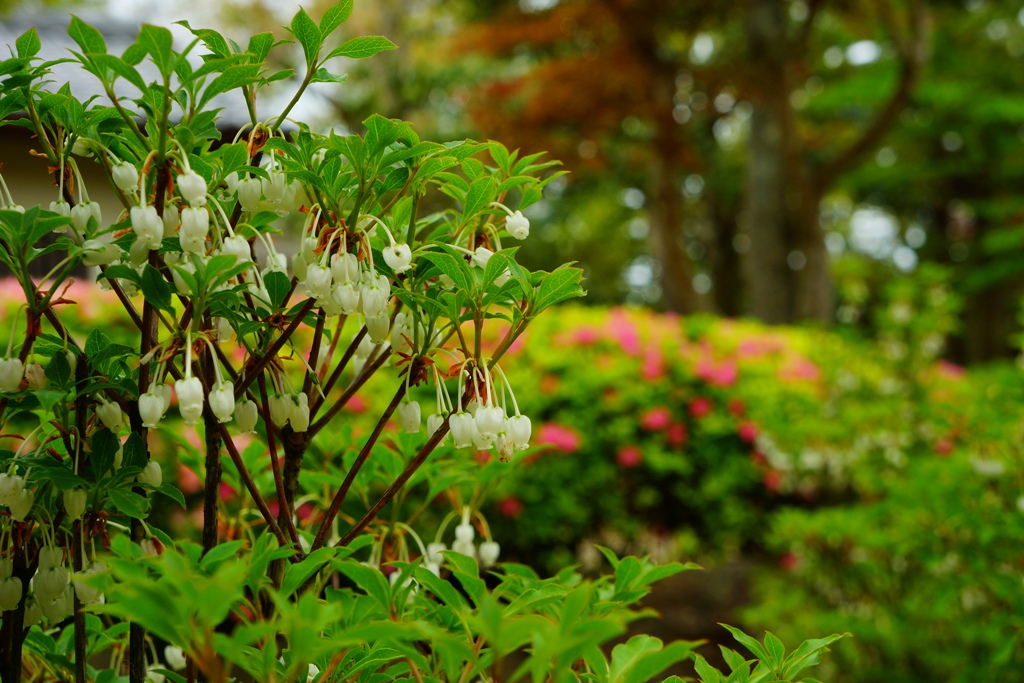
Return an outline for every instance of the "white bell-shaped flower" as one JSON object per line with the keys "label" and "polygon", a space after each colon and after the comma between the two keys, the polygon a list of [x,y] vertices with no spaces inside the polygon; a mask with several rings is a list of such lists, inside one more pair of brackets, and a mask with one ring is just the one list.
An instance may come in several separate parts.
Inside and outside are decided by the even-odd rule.
{"label": "white bell-shaped flower", "polygon": [[236,405],[234,414],[236,423],[241,433],[255,433],[255,429],[258,421],[258,407],[255,402],[246,398],[242,398]]}
{"label": "white bell-shaped flower", "polygon": [[221,253],[235,256],[239,263],[252,262],[251,249],[247,241],[241,235],[235,235],[225,239],[221,248]]}
{"label": "white bell-shaped flower", "polygon": [[0,504],[5,505],[10,505],[25,487],[25,480],[20,476],[16,474],[0,473]]}
{"label": "white bell-shaped flower", "polygon": [[475,416],[477,426],[481,434],[493,436],[498,434],[503,429],[505,417],[504,412],[500,407],[490,404],[486,404],[479,407]]}
{"label": "white bell-shaped flower", "polygon": [[8,578],[13,575],[13,559],[9,557],[0,557],[0,580]]}
{"label": "white bell-shaped flower", "polygon": [[474,251],[471,259],[473,265],[482,269],[486,268],[488,262],[493,254],[491,250],[481,246]]}
{"label": "white bell-shaped flower", "polygon": [[178,397],[179,411],[184,422],[189,425],[197,424],[202,415],[203,405],[203,389],[202,384],[198,377],[188,377],[188,378],[176,381],[175,388]]}
{"label": "white bell-shaped flower", "polygon": [[38,570],[33,579],[33,587],[35,595],[45,604],[48,601],[56,599],[64,593],[69,581],[67,570],[62,565],[59,565]]}
{"label": "white bell-shaped flower", "polygon": [[455,535],[457,540],[472,542],[475,538],[475,530],[471,523],[463,522],[455,527]]}
{"label": "white bell-shaped flower", "polygon": [[138,409],[143,426],[147,428],[156,428],[165,413],[164,402],[162,395],[155,387],[151,385],[150,390],[139,397]]}
{"label": "white bell-shaped flower", "polygon": [[522,415],[516,415],[507,419],[506,426],[507,434],[517,450],[523,450],[528,448],[532,430],[532,425],[529,417]]}
{"label": "white bell-shaped flower", "polygon": [[87,490],[82,488],[75,488],[66,490],[62,494],[64,507],[69,519],[73,520],[77,520],[82,518],[86,509],[88,494]]}
{"label": "white bell-shaped flower", "polygon": [[72,573],[71,580],[75,592],[81,602],[85,604],[96,604],[101,602],[103,597],[98,588],[94,587],[89,579],[94,576],[103,573],[107,568],[104,563],[94,561],[85,566],[83,571]]}
{"label": "white bell-shaped flower", "polygon": [[124,426],[124,416],[120,406],[115,403],[109,402],[101,396],[98,396],[98,403],[95,410],[97,416],[106,428],[116,433]]}
{"label": "white bell-shaped flower", "polygon": [[25,628],[29,628],[40,623],[42,619],[43,615],[38,602],[33,595],[28,595],[26,599],[24,620],[23,625]]}
{"label": "white bell-shaped flower", "polygon": [[72,208],[70,214],[76,229],[80,234],[85,234],[90,218],[94,218],[99,226],[102,222],[102,214],[99,202],[85,201]]}
{"label": "white bell-shaped flower", "polygon": [[143,469],[143,470],[137,477],[137,482],[157,487],[162,486],[162,470],[158,462],[150,460]]}
{"label": "white bell-shaped flower", "polygon": [[420,404],[415,401],[404,401],[398,406],[399,420],[404,431],[409,434],[418,433],[421,428],[421,411]]}
{"label": "white bell-shaped flower", "polygon": [[206,180],[196,172],[191,170],[182,173],[177,176],[177,187],[183,198],[192,206],[200,207],[206,204],[207,185]]}
{"label": "white bell-shaped flower", "polygon": [[286,190],[286,175],[276,170],[269,170],[267,179],[261,179],[261,188],[266,200],[272,204],[280,204],[284,198]]}
{"label": "white bell-shaped flower", "polygon": [[334,301],[345,315],[353,315],[359,311],[360,303],[360,290],[356,283],[352,282],[344,282],[333,287],[332,292],[332,297]]}
{"label": "white bell-shaped flower", "polygon": [[363,314],[369,317],[376,315],[387,309],[387,304],[390,297],[390,283],[385,275],[373,275],[367,274],[363,280],[361,288],[361,304]]}
{"label": "white bell-shaped flower", "polygon": [[159,249],[163,236],[163,223],[154,206],[135,206],[130,209],[131,223],[139,239],[151,249]]}
{"label": "white bell-shaped flower", "polygon": [[405,244],[394,244],[383,249],[382,254],[385,261],[392,270],[397,274],[405,273],[411,266],[412,254],[409,245]]}
{"label": "white bell-shaped flower", "polygon": [[199,254],[206,253],[206,239],[209,232],[209,213],[207,207],[187,207],[181,213],[181,226],[179,234],[179,241],[183,251]]}
{"label": "white bell-shaped flower", "polygon": [[65,594],[63,592],[54,599],[49,601],[45,600],[40,600],[38,604],[44,617],[51,622],[56,623],[64,619],[67,608],[67,602]]}
{"label": "white bell-shaped flower", "polygon": [[165,660],[167,663],[169,668],[173,670],[180,670],[185,669],[187,665],[187,661],[182,648],[171,645],[167,645],[164,650]]}
{"label": "white bell-shaped flower", "polygon": [[18,391],[24,374],[24,366],[22,361],[18,358],[2,358],[0,361],[0,392],[14,392]]}
{"label": "white bell-shaped flower", "polygon": [[[427,422],[427,430],[428,436],[433,436],[440,428],[444,421],[445,417],[444,415],[433,413],[427,417],[426,424]],[[441,443],[444,443],[448,438],[447,433]]]}
{"label": "white bell-shaped flower", "polygon": [[117,187],[123,192],[134,192],[137,188],[139,177],[139,173],[137,169],[133,164],[126,162],[120,162],[112,165],[111,170],[112,179]]}
{"label": "white bell-shaped flower", "polygon": [[442,554],[443,551],[448,550],[446,544],[439,542],[427,544],[426,549],[427,553],[426,562],[440,566],[444,563],[445,558]]}
{"label": "white bell-shaped flower", "polygon": [[230,421],[235,410],[234,390],[233,383],[221,381],[215,384],[212,388],[209,395],[209,401],[211,410],[221,423]]}
{"label": "white bell-shaped flower", "polygon": [[347,283],[358,282],[359,278],[359,264],[356,255],[348,252],[331,255],[331,270],[335,283]]}
{"label": "white bell-shaped flower", "polygon": [[318,264],[310,264],[306,270],[305,287],[305,291],[308,296],[315,299],[323,299],[331,296],[332,276],[330,269]]}
{"label": "white bell-shaped flower", "polygon": [[25,521],[34,503],[34,492],[30,489],[24,488],[17,494],[13,498],[8,504],[13,519],[20,522]]}
{"label": "white bell-shaped flower", "polygon": [[373,344],[378,344],[383,343],[387,339],[390,326],[390,319],[386,309],[375,315],[365,318],[365,324],[367,331],[367,335]]}
{"label": "white bell-shaped flower", "polygon": [[23,594],[23,585],[20,578],[9,576],[0,581],[0,612],[7,612],[17,609]]}
{"label": "white bell-shaped flower", "polygon": [[497,562],[500,552],[500,547],[498,543],[493,541],[485,541],[480,544],[478,551],[481,564],[485,567],[491,567]]}
{"label": "white bell-shaped flower", "polygon": [[237,189],[239,201],[244,211],[254,211],[258,209],[262,194],[262,188],[260,179],[247,177],[238,181]]}
{"label": "white bell-shaped flower", "polygon": [[475,544],[471,541],[466,541],[457,539],[452,545],[452,550],[457,553],[471,557],[475,557],[476,551]]}
{"label": "white bell-shaped flower", "polygon": [[270,396],[268,401],[269,405],[271,420],[275,426],[282,427],[290,421],[295,403],[290,396],[280,395],[275,394]]}
{"label": "white bell-shaped flower", "polygon": [[290,419],[291,426],[294,432],[301,433],[307,431],[310,421],[310,411],[308,403],[308,395],[304,392],[299,392],[294,398],[294,403]]}
{"label": "white bell-shaped flower", "polygon": [[457,448],[462,448],[469,447],[472,443],[475,426],[475,421],[472,415],[467,412],[459,412],[452,415],[449,420],[450,430],[454,443]]}
{"label": "white bell-shaped flower", "polygon": [[517,210],[506,219],[505,228],[514,239],[523,240],[529,236],[530,226],[529,220],[523,215],[521,211]]}
{"label": "white bell-shaped flower", "polygon": [[[50,203],[49,210],[62,216],[67,217],[71,217],[71,208],[69,203],[63,200],[57,200]],[[55,229],[54,232],[58,232],[62,233],[66,231],[66,225]]]}
{"label": "white bell-shaped flower", "polygon": [[38,559],[38,569],[46,569],[57,566],[62,565],[64,556],[63,550],[59,546],[51,545],[46,545],[40,548]]}
{"label": "white bell-shaped flower", "polygon": [[480,431],[476,422],[474,421],[472,425],[472,442],[474,447],[478,450],[488,450],[493,446],[496,435],[491,433],[485,434]]}

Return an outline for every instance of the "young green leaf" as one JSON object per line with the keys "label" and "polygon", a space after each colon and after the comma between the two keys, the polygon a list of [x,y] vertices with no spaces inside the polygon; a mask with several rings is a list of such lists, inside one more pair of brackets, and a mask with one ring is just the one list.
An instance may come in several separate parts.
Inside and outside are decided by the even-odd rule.
{"label": "young green leaf", "polygon": [[32,27],[16,39],[15,44],[18,56],[24,58],[34,57],[41,50],[41,44],[35,27]]}
{"label": "young green leaf", "polygon": [[311,68],[314,64],[322,44],[323,39],[319,28],[315,22],[311,19],[304,9],[300,8],[294,16],[289,29],[303,49],[307,66]]}
{"label": "young green leaf", "polygon": [[332,33],[343,23],[349,19],[353,9],[353,0],[342,0],[329,8],[324,14],[320,21],[319,28],[321,36],[326,37]]}
{"label": "young green leaf", "polygon": [[327,59],[338,57],[345,57],[353,59],[361,59],[373,56],[381,52],[395,49],[398,47],[388,39],[382,36],[365,36],[348,40],[330,52]]}

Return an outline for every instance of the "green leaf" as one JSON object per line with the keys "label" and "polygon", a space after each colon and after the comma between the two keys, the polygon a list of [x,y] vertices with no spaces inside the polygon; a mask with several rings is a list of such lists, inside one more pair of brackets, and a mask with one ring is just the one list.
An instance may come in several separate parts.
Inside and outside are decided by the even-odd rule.
{"label": "green leaf", "polygon": [[430,571],[423,567],[417,567],[415,571],[416,580],[428,590],[435,595],[445,604],[455,610],[462,610],[466,608],[467,604],[465,600],[452,584],[436,576]]}
{"label": "green leaf", "polygon": [[233,560],[237,559],[237,554],[246,543],[243,541],[237,540],[218,544],[210,549],[203,557],[199,564],[200,569],[209,572],[215,572],[218,566],[229,560]]}
{"label": "green leaf", "polygon": [[347,79],[347,74],[335,74],[330,72],[325,68],[321,67],[316,72],[309,82],[312,83],[345,83]]}
{"label": "green leaf", "polygon": [[770,657],[768,653],[756,639],[748,635],[736,628],[726,624],[720,624],[732,634],[736,640],[746,647],[750,651],[760,660],[766,662],[770,662]]}
{"label": "green leaf", "polygon": [[123,448],[123,467],[136,467],[141,470],[145,467],[148,461],[148,448],[138,432],[133,432],[125,442]]}
{"label": "green leaf", "polygon": [[205,89],[199,99],[198,108],[202,109],[216,95],[250,84],[259,80],[260,64],[238,64],[230,67],[211,81]]}
{"label": "green leaf", "polygon": [[770,658],[769,662],[773,668],[777,669],[784,659],[785,649],[783,644],[780,639],[770,632],[766,632],[764,643]]}
{"label": "green leaf", "polygon": [[177,502],[182,508],[186,507],[185,500],[182,491],[173,484],[169,483],[164,483],[157,487],[154,487],[154,490],[163,495]]}
{"label": "green leaf", "polygon": [[193,29],[187,21],[179,21],[178,24],[183,26],[191,32],[195,36],[201,39],[206,47],[215,55],[219,57],[226,57],[232,54],[226,39],[219,33],[211,29]]}
{"label": "green leaf", "polygon": [[264,283],[270,296],[271,304],[273,310],[278,310],[284,307],[286,303],[286,298],[291,289],[291,282],[287,275],[278,271],[270,271],[264,277]]}
{"label": "green leaf", "polygon": [[473,181],[467,195],[463,213],[463,222],[479,213],[490,205],[495,199],[497,187],[493,178],[489,177],[481,177]]}
{"label": "green leaf", "polygon": [[442,272],[453,280],[458,288],[462,290],[469,290],[470,284],[468,266],[465,261],[446,252],[430,252],[423,254],[422,258],[437,266]]}
{"label": "green leaf", "polygon": [[372,597],[386,610],[390,610],[390,588],[387,580],[379,569],[366,566],[352,560],[344,560],[331,562],[335,568],[350,579],[365,592]]}
{"label": "green leaf", "polygon": [[349,19],[353,9],[353,0],[343,0],[330,7],[324,14],[319,25],[319,30],[322,37],[328,36],[343,23]]}
{"label": "green leaf", "polygon": [[149,508],[149,500],[145,497],[132,491],[119,488],[113,488],[108,490],[108,495],[112,503],[117,510],[128,517],[143,519],[147,516]]}
{"label": "green leaf", "polygon": [[273,33],[267,32],[262,32],[251,37],[248,44],[247,51],[255,57],[257,62],[264,62],[275,44]]}
{"label": "green leaf", "polygon": [[320,548],[299,562],[288,566],[281,584],[280,592],[281,596],[286,598],[292,595],[313,576],[323,568],[336,554],[335,548]]}
{"label": "green leaf", "polygon": [[163,76],[171,75],[174,59],[173,52],[173,38],[171,32],[166,28],[143,23],[137,41],[152,58]]}
{"label": "green leaf", "polygon": [[585,296],[585,292],[581,286],[582,278],[582,270],[568,265],[563,266],[546,276],[540,285],[535,306],[535,314],[555,304],[568,299]]}
{"label": "green leaf", "polygon": [[28,58],[33,57],[41,50],[41,44],[35,27],[32,27],[16,39],[15,44],[18,56],[22,58]]}
{"label": "green leaf", "polygon": [[169,284],[155,267],[147,263],[143,271],[142,278],[142,291],[147,301],[157,308],[167,312],[173,313],[174,309],[172,303],[172,294]]}
{"label": "green leaf", "polygon": [[49,379],[50,383],[60,388],[67,387],[72,376],[72,372],[66,355],[59,351],[52,356],[44,375]]}
{"label": "green leaf", "polygon": [[394,50],[398,47],[388,39],[382,36],[365,36],[351,39],[340,45],[329,53],[327,60],[338,56],[356,59],[368,58],[375,55],[382,51]]}
{"label": "green leaf", "polygon": [[442,553],[446,559],[454,575],[460,583],[465,591],[476,605],[480,605],[486,590],[486,584],[479,576],[479,569],[475,559],[457,552],[448,550]]}
{"label": "green leaf", "polygon": [[700,654],[694,655],[694,667],[699,676],[702,683],[722,683],[722,676],[720,672],[709,664]]}
{"label": "green leaf", "polygon": [[112,71],[116,75],[122,77],[144,93],[147,89],[147,86],[138,71],[124,60],[113,55],[101,54],[94,57],[95,62],[102,68]]}
{"label": "green leaf", "polygon": [[72,17],[68,30],[68,35],[77,43],[84,53],[107,53],[107,48],[102,35],[99,31],[88,24],[82,21],[76,15],[71,15]]}
{"label": "green leaf", "polygon": [[301,6],[293,18],[290,27],[292,33],[303,49],[307,66],[312,67],[316,60],[319,51],[322,45],[322,38],[320,30],[317,25]]}

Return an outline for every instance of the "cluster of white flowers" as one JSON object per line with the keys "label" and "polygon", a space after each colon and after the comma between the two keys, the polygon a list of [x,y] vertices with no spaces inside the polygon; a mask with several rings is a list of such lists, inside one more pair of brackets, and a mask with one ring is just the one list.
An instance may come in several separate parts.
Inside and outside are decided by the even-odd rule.
{"label": "cluster of white flowers", "polygon": [[[451,550],[466,556],[478,558],[483,567],[491,567],[496,563],[500,554],[500,545],[488,536],[478,547],[475,543],[476,531],[471,521],[472,512],[467,505],[462,511],[461,520],[455,529],[455,539],[451,546]],[[434,573],[439,574],[440,569],[444,562],[443,551],[448,549],[445,543],[437,540],[426,546],[426,554],[424,559],[425,567]],[[444,524],[441,529],[443,533]]]}

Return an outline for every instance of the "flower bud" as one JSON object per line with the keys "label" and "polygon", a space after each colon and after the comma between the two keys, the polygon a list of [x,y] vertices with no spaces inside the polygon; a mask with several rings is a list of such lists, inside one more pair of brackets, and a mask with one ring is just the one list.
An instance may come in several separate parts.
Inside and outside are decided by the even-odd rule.
{"label": "flower bud", "polygon": [[4,358],[0,360],[0,392],[14,392],[18,391],[24,374],[24,369],[23,362],[18,358]]}
{"label": "flower bud", "polygon": [[109,402],[101,396],[98,396],[98,404],[95,410],[97,416],[106,428],[116,433],[124,426],[124,417],[120,406],[115,403]]}
{"label": "flower bud", "polygon": [[190,377],[185,379],[176,381],[175,388],[178,397],[179,411],[186,424],[193,425],[197,423],[202,415],[203,403],[203,387],[198,377]]}
{"label": "flower bud", "polygon": [[493,541],[485,541],[480,544],[479,549],[479,556],[481,563],[484,567],[488,567],[492,566],[496,563],[500,553],[500,547],[498,543]]}
{"label": "flower bud", "polygon": [[189,170],[177,176],[177,187],[183,198],[192,206],[200,207],[206,205],[207,184],[205,179],[194,171]]}
{"label": "flower bud", "polygon": [[405,432],[411,434],[419,432],[421,427],[421,409],[419,403],[415,401],[404,401],[398,406],[399,420]]}
{"label": "flower bud", "polygon": [[84,257],[82,261],[84,265],[91,267],[109,264],[121,257],[121,249],[115,244],[96,239],[85,240],[83,244]]}
{"label": "flower bud", "polygon": [[236,405],[234,415],[236,423],[241,433],[255,433],[255,428],[258,421],[258,407],[255,402],[243,397]]}
{"label": "flower bud", "polygon": [[73,488],[75,489],[65,490],[62,495],[65,510],[69,519],[76,520],[83,518],[87,503],[88,493],[84,488]]}
{"label": "flower bud", "polygon": [[179,209],[176,204],[166,204],[163,211],[162,220],[164,227],[164,231],[165,235],[172,235],[178,230],[181,220]]}
{"label": "flower bud", "polygon": [[92,145],[93,147],[93,141],[87,138],[79,137],[78,136],[72,146],[72,153],[78,156],[86,157],[88,158],[93,156]]}
{"label": "flower bud", "polygon": [[410,247],[406,244],[397,244],[383,248],[382,254],[385,261],[388,265],[396,274],[400,274],[408,270],[411,266],[411,262],[412,256]]}
{"label": "flower bud", "polygon": [[170,669],[177,670],[185,669],[187,665],[187,661],[182,649],[172,645],[167,645],[164,650],[165,659]]}
{"label": "flower bud", "polygon": [[139,173],[135,166],[127,162],[120,162],[112,165],[111,172],[114,183],[122,192],[131,192],[137,189],[139,177]]}
{"label": "flower bud", "polygon": [[143,469],[143,470],[137,477],[137,481],[140,483],[158,487],[162,484],[162,471],[158,462],[150,460]]}
{"label": "flower bud", "polygon": [[158,556],[163,554],[164,547],[158,538],[150,537],[142,540],[139,544],[144,554],[148,556]]}
{"label": "flower bud", "polygon": [[30,388],[36,390],[40,390],[45,388],[47,384],[47,378],[45,374],[45,370],[41,364],[37,363],[30,363],[25,368],[24,374]]}
{"label": "flower bud", "polygon": [[492,251],[484,247],[478,247],[474,252],[472,256],[472,264],[482,269],[486,268],[486,266],[493,253]]}
{"label": "flower bud", "polygon": [[230,421],[235,410],[234,390],[232,382],[217,382],[211,390],[209,397],[210,406],[211,410],[221,423]]}
{"label": "flower bud", "polygon": [[[16,577],[9,576],[0,581],[0,611],[5,612],[17,609],[23,594],[23,585],[20,579]],[[26,620],[26,626],[28,625]]]}
{"label": "flower bud", "polygon": [[523,215],[521,211],[517,210],[506,219],[505,228],[514,239],[523,240],[529,236],[530,224],[529,220]]}
{"label": "flower bud", "polygon": [[452,415],[449,420],[451,434],[457,448],[464,448],[470,446],[472,442],[475,423],[473,416],[467,412],[459,412]]}

